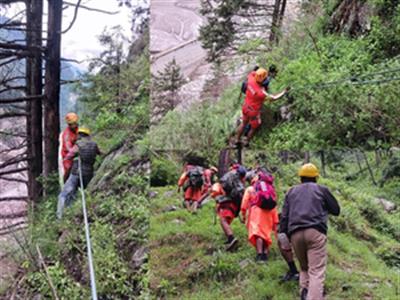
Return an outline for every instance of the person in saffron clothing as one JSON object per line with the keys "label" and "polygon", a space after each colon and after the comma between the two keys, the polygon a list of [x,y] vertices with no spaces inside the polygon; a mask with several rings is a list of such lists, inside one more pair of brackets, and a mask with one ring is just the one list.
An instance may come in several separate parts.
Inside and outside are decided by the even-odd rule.
{"label": "person in saffron clothing", "polygon": [[[279,222],[277,209],[276,207],[270,210],[264,209],[255,205],[257,198],[256,184],[260,180],[257,173],[255,172],[249,174],[247,178],[251,184],[245,191],[243,198],[241,207],[242,219],[246,225],[248,232],[248,241],[255,247],[257,252],[256,261],[261,262],[268,261],[269,249],[272,243],[271,234],[273,231],[277,235],[277,226]],[[273,177],[269,176],[270,180],[269,184],[272,185],[273,181]],[[275,193],[274,189],[272,193]]]}

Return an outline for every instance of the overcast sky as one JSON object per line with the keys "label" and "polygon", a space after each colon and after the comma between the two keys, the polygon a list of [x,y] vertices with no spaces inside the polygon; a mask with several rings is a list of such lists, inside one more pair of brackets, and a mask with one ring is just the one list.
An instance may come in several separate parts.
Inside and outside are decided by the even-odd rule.
{"label": "overcast sky", "polygon": [[[130,30],[131,24],[130,12],[128,8],[124,7],[118,7],[116,0],[86,0],[81,3],[87,6],[109,11],[117,11],[120,13],[113,15],[109,15],[101,13],[90,11],[83,9],[79,10],[77,19],[72,29],[62,36],[62,57],[82,60],[95,57],[101,50],[97,37],[101,34],[105,27],[110,28],[117,25],[121,25],[123,27],[125,35],[130,38],[131,34]],[[71,7],[64,11],[63,28],[66,28],[72,20],[74,9]],[[79,67],[87,67],[87,62],[82,66]],[[71,2],[76,2],[76,0],[71,0]]]}
{"label": "overcast sky", "polygon": [[[130,39],[132,35],[130,31],[131,25],[130,10],[125,7],[118,7],[117,0],[83,0],[81,4],[86,6],[108,11],[118,12],[115,16],[87,10],[82,8],[78,11],[78,15],[75,23],[71,30],[62,35],[62,57],[67,58],[74,59],[79,61],[94,57],[101,52],[101,48],[97,38],[103,31],[105,27],[110,28],[117,25],[121,25],[124,30],[124,34]],[[63,12],[63,29],[67,28],[73,18],[74,12],[74,8],[70,7]],[[11,15],[25,7],[21,4],[14,4],[11,9],[7,14]],[[78,67],[84,70],[88,65],[88,61],[78,66]],[[47,1],[44,1],[45,5],[44,11],[47,12]],[[77,3],[77,0],[69,0],[69,2]],[[47,15],[42,19],[46,23]]]}

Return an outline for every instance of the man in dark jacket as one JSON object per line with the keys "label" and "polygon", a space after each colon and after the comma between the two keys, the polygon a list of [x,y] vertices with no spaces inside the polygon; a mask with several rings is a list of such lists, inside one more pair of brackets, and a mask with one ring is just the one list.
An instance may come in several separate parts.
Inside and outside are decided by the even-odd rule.
{"label": "man in dark jacket", "polygon": [[337,201],[327,187],[317,184],[316,180],[320,173],[314,164],[309,163],[302,166],[299,171],[299,175],[301,179],[301,184],[293,187],[287,192],[282,210],[280,226],[280,232],[285,234],[289,237],[301,267],[300,277],[301,299],[314,300],[322,300],[327,259],[327,255],[326,242],[328,214],[338,216],[340,212],[340,208]]}
{"label": "man in dark jacket", "polygon": [[96,158],[96,156],[100,154],[100,150],[95,142],[90,139],[90,129],[83,127],[78,130],[79,137],[76,143],[64,159],[73,159],[73,162],[70,175],[61,192],[58,197],[57,215],[58,219],[61,219],[64,207],[71,205],[71,204],[75,198],[76,191],[80,185],[79,160],[80,157],[80,165],[82,174],[83,186],[85,189],[94,174],[94,165]]}

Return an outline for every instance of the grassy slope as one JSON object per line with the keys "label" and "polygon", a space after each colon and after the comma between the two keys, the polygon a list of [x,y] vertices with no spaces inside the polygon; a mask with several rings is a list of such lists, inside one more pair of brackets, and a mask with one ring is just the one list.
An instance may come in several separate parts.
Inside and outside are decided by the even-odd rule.
{"label": "grassy slope", "polygon": [[[227,254],[223,249],[224,238],[219,225],[213,225],[214,203],[210,202],[196,215],[191,215],[182,209],[181,196],[174,192],[175,186],[152,189],[158,192],[157,196],[151,200],[153,209],[150,226],[150,286],[156,296],[171,299],[297,299],[297,287],[295,283],[279,284],[279,277],[287,271],[287,267],[274,242],[272,249],[270,259],[267,265],[256,265],[254,261],[255,251],[247,242],[247,234],[244,226],[236,219],[233,224],[234,231],[240,240],[239,252]],[[365,177],[351,184],[354,188],[342,181],[332,180],[338,173],[330,172],[330,179],[321,180],[333,190],[342,207],[342,215],[336,219],[331,218],[328,244],[329,258],[327,273],[326,288],[330,299],[399,299],[399,269],[389,268],[378,256],[384,253],[393,255],[392,260],[399,268],[400,248],[397,242],[400,234],[399,212],[389,215],[382,213],[380,208],[369,203],[370,195],[380,195],[380,191],[370,185]],[[282,202],[283,191],[287,189],[289,182],[293,182],[297,179],[286,174],[293,174],[293,166],[283,167],[283,176],[277,177],[277,187]],[[177,206],[177,211],[164,212],[164,208],[171,205]],[[365,215],[377,213],[378,217],[373,221],[368,221]],[[360,213],[365,204],[369,205],[365,213]]]}
{"label": "grassy slope", "polygon": [[[93,193],[86,192],[88,212],[98,296],[103,299],[137,299],[141,297],[146,298],[147,286],[147,263],[142,263],[139,267],[134,261],[133,254],[145,246],[147,237],[149,216],[148,211],[148,202],[146,196],[148,185],[148,178],[141,166],[136,167],[138,158],[147,161],[130,150],[124,155],[129,155],[129,160],[122,154],[111,161],[111,165],[103,166],[102,170],[108,175],[97,174],[99,178],[109,178],[106,184]],[[71,207],[66,208],[62,220],[58,222],[55,217],[57,202],[56,196],[50,196],[38,206],[32,223],[29,230],[30,236],[19,259],[21,263],[20,275],[16,278],[20,281],[20,286],[17,291],[17,299],[31,299],[39,294],[46,299],[52,299],[52,294],[42,268],[38,268],[36,261],[24,252],[29,250],[35,258],[37,256],[35,248],[38,244],[45,259],[48,271],[59,297],[63,299],[90,299],[90,291],[84,228],[80,193]],[[6,299],[10,294],[5,294]]]}

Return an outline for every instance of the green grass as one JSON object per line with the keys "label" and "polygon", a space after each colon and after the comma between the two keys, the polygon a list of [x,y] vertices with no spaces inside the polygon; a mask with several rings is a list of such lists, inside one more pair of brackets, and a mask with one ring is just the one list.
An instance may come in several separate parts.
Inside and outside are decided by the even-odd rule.
{"label": "green grass", "polygon": [[[272,246],[270,258],[267,265],[258,265],[254,263],[255,250],[247,241],[247,233],[244,225],[237,220],[233,221],[233,229],[240,242],[239,250],[234,253],[226,253],[223,245],[225,238],[218,222],[214,225],[214,202],[209,202],[195,215],[190,214],[182,207],[182,196],[175,192],[175,185],[151,189],[159,193],[152,201],[152,213],[150,224],[150,286],[154,297],[171,299],[298,299],[298,288],[296,283],[280,284],[279,279],[287,270],[287,266],[280,254],[275,241]],[[383,213],[381,207],[371,203],[371,199],[383,191],[371,185],[368,177],[364,176],[353,182],[345,182],[340,175],[344,172],[328,169],[330,178],[322,178],[321,183],[329,186],[341,204],[342,212],[340,217],[330,219],[328,238],[328,265],[325,284],[329,299],[399,299],[400,281],[399,276],[399,246],[398,239],[400,214],[398,210],[391,214]],[[292,176],[293,164],[282,167],[282,174],[276,178],[281,202],[283,193],[297,178]],[[164,208],[175,206],[178,210],[166,212]],[[387,190],[385,195],[390,198],[394,191]],[[371,218],[368,213],[377,214],[377,218]]]}

